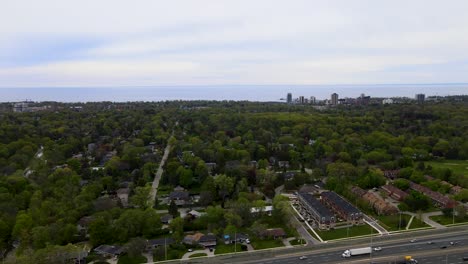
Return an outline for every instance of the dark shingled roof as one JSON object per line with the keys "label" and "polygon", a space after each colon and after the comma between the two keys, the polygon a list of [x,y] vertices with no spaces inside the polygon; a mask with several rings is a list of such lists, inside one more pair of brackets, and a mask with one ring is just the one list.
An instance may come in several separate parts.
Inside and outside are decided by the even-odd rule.
{"label": "dark shingled roof", "polygon": [[331,201],[347,213],[349,214],[354,213],[352,214],[361,213],[361,211],[340,196],[334,192],[329,191],[331,192],[329,192],[323,192],[322,191],[321,196],[326,198]]}
{"label": "dark shingled roof", "polygon": [[302,197],[310,207],[312,207],[319,215],[320,213],[320,217],[330,218],[334,216],[334,214],[326,207],[320,202],[312,195],[308,193],[303,192],[299,192],[298,195]]}

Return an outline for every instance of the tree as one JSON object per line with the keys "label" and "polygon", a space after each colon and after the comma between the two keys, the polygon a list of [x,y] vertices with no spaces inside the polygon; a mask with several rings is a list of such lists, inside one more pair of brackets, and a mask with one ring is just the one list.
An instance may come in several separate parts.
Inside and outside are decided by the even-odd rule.
{"label": "tree", "polygon": [[161,230],[162,225],[160,217],[157,213],[153,208],[148,208],[144,211],[143,218],[142,235],[147,238],[151,238],[157,235]]}
{"label": "tree", "polygon": [[174,200],[170,200],[172,201],[170,202],[168,210],[169,214],[171,214],[174,218],[178,216],[179,216],[178,208]]}
{"label": "tree", "polygon": [[135,193],[131,198],[131,202],[136,206],[144,210],[150,206],[151,200],[150,202],[151,192],[151,187],[152,186],[148,185],[144,187],[136,187],[135,189]]}
{"label": "tree", "polygon": [[177,217],[173,219],[169,225],[170,231],[171,229],[173,239],[179,242],[182,241],[184,233],[183,234],[184,222],[183,218]]}
{"label": "tree", "polygon": [[227,196],[228,196],[233,192],[234,188],[234,179],[223,174],[219,175],[214,176],[214,183],[218,192],[218,193],[224,204],[224,202]]}
{"label": "tree", "polygon": [[141,255],[141,254],[144,250],[146,246],[146,240],[142,238],[138,237],[134,238],[131,238],[129,242],[124,245],[124,249],[128,256],[132,258],[135,258]]}

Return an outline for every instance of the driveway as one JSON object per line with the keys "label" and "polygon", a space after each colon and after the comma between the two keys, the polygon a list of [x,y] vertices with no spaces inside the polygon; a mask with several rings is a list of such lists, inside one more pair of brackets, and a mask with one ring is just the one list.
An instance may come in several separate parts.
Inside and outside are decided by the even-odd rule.
{"label": "driveway", "polygon": [[203,253],[208,254],[206,255],[210,257],[214,256],[214,252],[210,252],[210,250],[209,249],[205,249],[203,250],[196,250],[192,252],[189,252],[185,253],[181,259],[182,260],[187,260],[191,258],[189,257],[195,254]]}

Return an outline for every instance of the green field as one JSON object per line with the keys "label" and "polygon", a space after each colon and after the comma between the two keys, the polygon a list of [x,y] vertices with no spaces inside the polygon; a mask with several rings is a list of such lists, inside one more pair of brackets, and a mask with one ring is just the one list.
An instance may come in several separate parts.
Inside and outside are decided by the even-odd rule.
{"label": "green field", "polygon": [[208,255],[205,253],[198,253],[194,254],[188,257],[191,258],[201,257],[205,257]]}
{"label": "green field", "polygon": [[216,247],[215,251],[215,255],[222,254],[238,252],[244,251],[242,249],[242,245],[238,243],[236,245],[236,250],[235,252],[234,244],[227,244],[229,245],[223,244],[218,244]]}
{"label": "green field", "polygon": [[294,246],[299,245],[305,245],[306,243],[307,242],[303,239],[293,239],[295,240],[291,240],[290,243],[290,244]]}
{"label": "green field", "polygon": [[133,264],[146,263],[147,261],[147,259],[143,256],[133,257],[133,258],[127,255],[122,255],[124,256],[119,257],[118,264]]}
{"label": "green field", "polygon": [[426,165],[430,165],[434,168],[447,168],[451,169],[454,174],[457,175],[461,175],[468,176],[468,160],[446,160],[444,161],[429,161],[425,162]]}
{"label": "green field", "polygon": [[420,228],[431,227],[425,223],[426,222],[420,220],[419,218],[415,217],[412,222],[409,229],[410,229]]}
{"label": "green field", "polygon": [[410,215],[402,214],[401,215],[401,225],[399,225],[400,218],[400,214],[395,214],[397,215],[379,216],[377,218],[382,226],[388,231],[392,231],[405,230],[406,226],[409,221],[411,217]]}
{"label": "green field", "polygon": [[371,227],[369,225],[365,224],[366,225],[355,226],[348,228],[350,229],[346,228],[335,229],[327,231],[321,231],[315,230],[320,237],[324,240],[331,240],[344,238],[351,237],[369,235],[372,233],[377,235],[377,233],[376,229],[371,231]]}
{"label": "green field", "polygon": [[255,250],[271,248],[280,247],[284,247],[284,242],[283,244],[282,240],[272,240],[274,239],[266,240],[255,239],[251,241],[251,244]]}
{"label": "green field", "polygon": [[440,216],[434,216],[430,217],[430,219],[440,224],[445,225],[449,225],[453,224],[468,223],[468,216],[464,216],[466,217],[464,219],[460,219],[456,217],[454,218],[450,216],[438,215]]}

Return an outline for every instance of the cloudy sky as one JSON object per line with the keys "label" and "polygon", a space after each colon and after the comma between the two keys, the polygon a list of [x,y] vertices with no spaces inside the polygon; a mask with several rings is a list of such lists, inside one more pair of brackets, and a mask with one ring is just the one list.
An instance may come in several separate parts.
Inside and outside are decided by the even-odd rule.
{"label": "cloudy sky", "polygon": [[455,83],[468,82],[468,0],[425,1],[371,1],[254,0],[182,0],[161,1],[151,0],[79,0],[1,0],[0,5],[0,87],[68,86],[192,85],[241,84],[364,84],[387,83]]}

